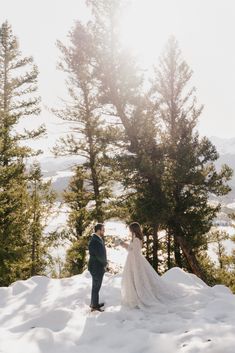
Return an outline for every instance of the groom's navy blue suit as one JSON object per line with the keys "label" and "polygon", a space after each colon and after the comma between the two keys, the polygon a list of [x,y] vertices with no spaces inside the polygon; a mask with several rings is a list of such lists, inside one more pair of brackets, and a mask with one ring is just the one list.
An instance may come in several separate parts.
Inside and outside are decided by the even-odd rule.
{"label": "groom's navy blue suit", "polygon": [[99,302],[99,293],[102,283],[103,278],[107,264],[107,261],[106,250],[104,242],[98,235],[94,234],[93,234],[89,243],[89,254],[90,256],[88,264],[88,270],[90,271],[92,278],[92,284],[91,303],[91,307],[94,308],[98,308]]}

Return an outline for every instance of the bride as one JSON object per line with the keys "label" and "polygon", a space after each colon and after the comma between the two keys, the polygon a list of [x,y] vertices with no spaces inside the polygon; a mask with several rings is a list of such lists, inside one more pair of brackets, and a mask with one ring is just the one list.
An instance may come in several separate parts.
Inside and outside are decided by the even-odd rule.
{"label": "bride", "polygon": [[124,242],[121,243],[122,246],[128,249],[128,254],[123,272],[121,292],[122,296],[122,303],[132,308],[139,308],[152,311],[156,308],[157,310],[166,308],[166,304],[171,302],[174,300],[184,296],[183,292],[178,288],[176,284],[166,282],[164,278],[160,277],[142,254],[142,249],[143,235],[139,223],[133,222],[129,227],[132,236],[132,240],[129,245]]}

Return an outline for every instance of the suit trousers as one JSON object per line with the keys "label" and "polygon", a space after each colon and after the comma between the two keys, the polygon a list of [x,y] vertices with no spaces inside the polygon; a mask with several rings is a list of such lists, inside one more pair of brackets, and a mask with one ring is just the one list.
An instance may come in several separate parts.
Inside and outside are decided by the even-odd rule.
{"label": "suit trousers", "polygon": [[91,307],[93,308],[97,308],[99,303],[99,292],[102,284],[104,273],[98,274],[92,274],[91,272],[92,279],[92,283],[91,300]]}

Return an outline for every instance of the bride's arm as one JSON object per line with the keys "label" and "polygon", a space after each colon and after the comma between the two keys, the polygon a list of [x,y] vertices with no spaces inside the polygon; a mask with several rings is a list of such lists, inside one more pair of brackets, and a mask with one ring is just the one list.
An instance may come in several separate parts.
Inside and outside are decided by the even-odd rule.
{"label": "bride's arm", "polygon": [[138,248],[142,249],[143,245],[143,244],[142,240],[138,239],[140,238],[134,237],[132,241],[130,242],[132,243],[127,243],[123,241],[120,242],[120,245],[126,249],[128,250],[134,246],[132,245],[137,245]]}
{"label": "bride's arm", "polygon": [[121,246],[126,249],[128,249],[129,245],[130,244],[124,241],[119,238],[120,239],[115,239],[115,246]]}
{"label": "bride's arm", "polygon": [[121,241],[120,244],[123,248],[128,249],[129,248],[129,244],[123,241]]}

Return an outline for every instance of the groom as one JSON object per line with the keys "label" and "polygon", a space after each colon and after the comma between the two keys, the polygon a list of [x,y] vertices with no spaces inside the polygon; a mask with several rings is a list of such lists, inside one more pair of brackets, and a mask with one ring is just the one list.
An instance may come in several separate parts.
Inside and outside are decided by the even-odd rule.
{"label": "groom", "polygon": [[88,269],[90,272],[92,277],[92,281],[91,304],[91,311],[101,311],[99,312],[105,311],[101,308],[104,306],[104,303],[99,303],[99,292],[101,287],[104,274],[106,269],[107,263],[106,250],[103,238],[105,233],[104,224],[99,223],[94,228],[95,232],[92,236],[88,246],[89,250],[89,254],[90,256],[88,264]]}

